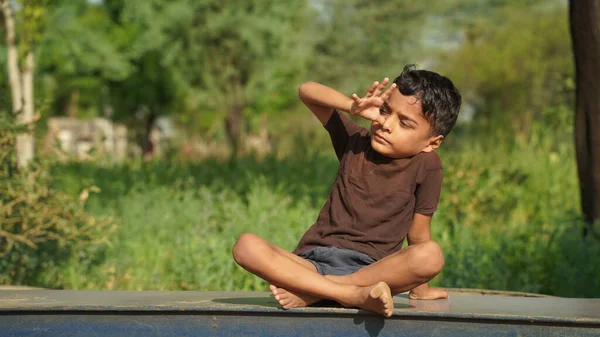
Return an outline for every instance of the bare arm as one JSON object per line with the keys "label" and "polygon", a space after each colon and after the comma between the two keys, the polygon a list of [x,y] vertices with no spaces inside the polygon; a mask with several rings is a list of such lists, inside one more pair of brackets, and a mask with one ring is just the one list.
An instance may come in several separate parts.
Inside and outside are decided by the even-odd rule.
{"label": "bare arm", "polygon": [[313,113],[323,125],[327,124],[331,116],[334,109],[349,112],[352,104],[353,100],[345,95],[336,90],[321,84],[314,82],[305,82],[299,88],[299,96],[301,100]]}
{"label": "bare arm", "polygon": [[413,222],[407,236],[408,244],[411,245],[431,240],[430,223],[431,225],[431,216],[424,215],[419,213],[414,214]]}
{"label": "bare arm", "polygon": [[[430,226],[432,217],[418,213],[414,214],[413,222],[407,236],[408,246],[425,242],[431,240],[431,235]],[[441,289],[433,288],[429,288],[428,283],[423,283],[410,291],[409,298],[414,299],[430,299],[447,298],[447,292]]]}
{"label": "bare arm", "polygon": [[360,116],[368,120],[375,120],[381,123],[385,122],[379,112],[379,107],[388,99],[392,92],[396,87],[395,83],[391,85],[388,89],[384,91],[389,79],[385,78],[381,83],[377,82],[373,83],[362,98],[355,94],[351,98],[330,87],[314,82],[306,82],[299,87],[299,96],[302,101],[313,113],[324,126],[329,120],[334,109],[350,113],[353,115]]}

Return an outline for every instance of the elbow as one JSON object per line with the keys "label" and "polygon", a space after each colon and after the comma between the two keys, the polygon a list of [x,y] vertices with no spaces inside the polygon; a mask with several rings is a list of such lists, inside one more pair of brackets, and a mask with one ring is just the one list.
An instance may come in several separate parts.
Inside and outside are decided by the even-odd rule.
{"label": "elbow", "polygon": [[426,242],[431,240],[431,237],[429,236],[421,236],[421,237],[413,235],[408,234],[407,237],[407,242],[409,246],[412,245],[414,245]]}
{"label": "elbow", "polygon": [[305,102],[311,89],[316,83],[314,82],[305,82],[300,85],[298,89],[298,95],[300,99],[304,102]]}

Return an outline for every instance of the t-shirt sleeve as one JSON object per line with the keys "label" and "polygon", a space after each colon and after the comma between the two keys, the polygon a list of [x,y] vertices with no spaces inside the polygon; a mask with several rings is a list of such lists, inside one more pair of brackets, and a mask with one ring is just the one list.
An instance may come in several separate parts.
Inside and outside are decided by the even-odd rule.
{"label": "t-shirt sleeve", "polygon": [[328,131],[335,151],[337,156],[338,160],[342,159],[351,136],[358,134],[365,129],[353,121],[343,113],[334,110],[330,118],[324,127]]}
{"label": "t-shirt sleeve", "polygon": [[416,187],[415,194],[416,199],[415,204],[415,213],[419,213],[425,215],[432,215],[437,210],[443,175],[442,168],[435,168],[437,169],[426,170],[423,181]]}

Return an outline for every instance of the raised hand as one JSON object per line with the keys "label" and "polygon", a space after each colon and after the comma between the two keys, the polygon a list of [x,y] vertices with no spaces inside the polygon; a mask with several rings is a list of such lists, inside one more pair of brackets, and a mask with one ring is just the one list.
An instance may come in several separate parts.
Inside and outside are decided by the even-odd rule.
{"label": "raised hand", "polygon": [[353,102],[350,109],[350,114],[363,117],[363,118],[383,124],[386,120],[381,115],[379,110],[385,100],[387,100],[397,86],[394,82],[388,89],[384,91],[385,87],[389,83],[389,78],[385,77],[381,83],[377,82],[374,82],[361,99],[357,94],[352,94],[352,98]]}

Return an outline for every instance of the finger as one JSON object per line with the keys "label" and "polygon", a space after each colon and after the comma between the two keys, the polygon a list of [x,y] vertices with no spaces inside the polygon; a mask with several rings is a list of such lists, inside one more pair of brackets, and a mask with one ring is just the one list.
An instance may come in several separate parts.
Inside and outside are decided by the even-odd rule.
{"label": "finger", "polygon": [[393,92],[397,87],[396,83],[394,83],[380,96],[382,100],[386,101]]}
{"label": "finger", "polygon": [[385,87],[388,83],[389,82],[389,78],[385,77],[383,80],[377,87],[373,94],[373,95],[378,96],[379,96],[382,91],[383,91]]}
{"label": "finger", "polygon": [[351,97],[353,101],[357,104],[360,104],[361,102],[362,101],[360,97],[354,93],[353,93]]}
{"label": "finger", "polygon": [[375,81],[367,91],[365,95],[365,98],[369,98],[369,97],[373,96],[373,94],[377,88],[379,84],[379,82]]}
{"label": "finger", "polygon": [[375,118],[375,121],[381,125],[384,125],[385,121],[386,121],[384,117],[383,116],[379,116]]}

